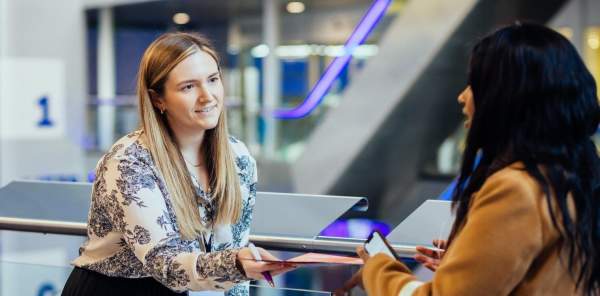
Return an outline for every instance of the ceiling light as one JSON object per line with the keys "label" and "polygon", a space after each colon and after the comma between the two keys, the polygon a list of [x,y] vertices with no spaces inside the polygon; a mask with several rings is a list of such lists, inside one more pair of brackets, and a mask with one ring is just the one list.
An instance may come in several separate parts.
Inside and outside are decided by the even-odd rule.
{"label": "ceiling light", "polygon": [[305,7],[304,3],[297,1],[292,1],[287,4],[286,8],[289,13],[296,14],[304,12],[305,8]]}
{"label": "ceiling light", "polygon": [[573,35],[573,30],[569,27],[560,27],[556,29],[558,30],[557,31],[565,37],[570,40],[572,39]]}
{"label": "ceiling light", "polygon": [[587,42],[589,46],[589,47],[595,50],[599,48],[600,48],[600,39],[598,35],[594,34],[592,34],[592,35],[588,37]]}
{"label": "ceiling light", "polygon": [[190,20],[190,16],[186,13],[176,13],[173,17],[173,22],[179,25],[183,25],[187,24]]}
{"label": "ceiling light", "polygon": [[269,48],[268,46],[264,44],[261,44],[251,49],[251,55],[256,58],[263,58],[269,55]]}

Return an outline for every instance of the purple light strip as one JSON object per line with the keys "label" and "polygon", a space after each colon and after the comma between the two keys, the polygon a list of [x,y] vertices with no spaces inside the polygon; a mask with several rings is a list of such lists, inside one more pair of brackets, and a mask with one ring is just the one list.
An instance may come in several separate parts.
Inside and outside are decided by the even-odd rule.
{"label": "purple light strip", "polygon": [[296,107],[291,109],[281,109],[274,111],[273,115],[278,118],[283,119],[295,119],[302,118],[310,114],[321,102],[327,92],[343,69],[349,62],[356,47],[363,42],[384,14],[392,0],[375,0],[367,12],[363,17],[347,41],[344,47],[344,53],[341,57],[336,57],[327,68],[321,78],[312,89],[303,103]]}

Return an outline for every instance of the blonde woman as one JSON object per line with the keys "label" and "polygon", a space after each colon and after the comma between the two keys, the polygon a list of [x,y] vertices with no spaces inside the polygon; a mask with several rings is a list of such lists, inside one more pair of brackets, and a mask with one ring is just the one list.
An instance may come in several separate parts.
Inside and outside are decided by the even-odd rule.
{"label": "blonde woman", "polygon": [[[75,267],[63,290],[63,295],[184,295],[190,290],[222,290],[227,295],[248,295],[247,280],[262,279],[262,272],[268,271],[275,275],[287,271],[285,266],[245,260],[252,258],[250,250],[244,247],[248,242],[249,230],[255,198],[257,177],[255,161],[249,154],[244,144],[228,135],[227,128],[222,76],[216,52],[207,40],[198,35],[186,33],[170,33],[161,36],[150,45],[142,57],[137,82],[141,128],[121,138],[98,162],[88,221],[88,238],[81,248],[79,257],[74,260]],[[263,258],[276,259],[261,249]]]}

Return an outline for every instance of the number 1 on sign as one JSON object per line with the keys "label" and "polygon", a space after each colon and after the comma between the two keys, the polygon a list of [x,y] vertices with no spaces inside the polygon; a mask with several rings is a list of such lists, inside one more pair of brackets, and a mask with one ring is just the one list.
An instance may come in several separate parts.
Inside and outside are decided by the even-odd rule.
{"label": "number 1 on sign", "polygon": [[38,100],[38,104],[42,109],[42,119],[36,124],[40,127],[48,127],[53,125],[53,122],[50,120],[49,115],[49,102],[48,98],[45,96]]}

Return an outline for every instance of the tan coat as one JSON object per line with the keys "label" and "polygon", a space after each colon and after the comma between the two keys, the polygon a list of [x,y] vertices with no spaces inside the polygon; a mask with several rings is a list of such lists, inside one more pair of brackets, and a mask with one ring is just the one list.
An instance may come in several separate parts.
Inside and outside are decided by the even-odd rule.
{"label": "tan coat", "polygon": [[422,283],[417,281],[405,265],[382,254],[376,255],[365,264],[363,272],[363,282],[368,295],[374,296],[401,295],[441,295],[445,296],[464,295],[581,295],[575,289],[575,282],[568,271],[565,250],[561,251],[562,241],[550,218],[545,196],[540,186],[523,168],[522,164],[516,163],[497,172],[488,178],[480,190],[474,194],[466,221],[449,247],[440,265],[431,282]]}

